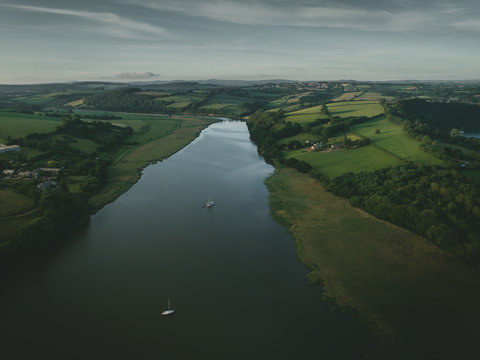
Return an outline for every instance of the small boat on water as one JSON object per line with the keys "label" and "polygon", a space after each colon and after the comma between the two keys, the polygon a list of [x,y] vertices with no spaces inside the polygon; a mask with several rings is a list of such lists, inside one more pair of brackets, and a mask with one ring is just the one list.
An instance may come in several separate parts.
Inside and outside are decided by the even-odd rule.
{"label": "small boat on water", "polygon": [[212,207],[215,204],[213,200],[209,200],[209,202],[208,200],[205,206],[208,208]]}
{"label": "small boat on water", "polygon": [[160,314],[164,316],[172,314],[175,312],[174,310],[170,308],[170,299],[168,299],[168,310],[163,311],[163,312]]}

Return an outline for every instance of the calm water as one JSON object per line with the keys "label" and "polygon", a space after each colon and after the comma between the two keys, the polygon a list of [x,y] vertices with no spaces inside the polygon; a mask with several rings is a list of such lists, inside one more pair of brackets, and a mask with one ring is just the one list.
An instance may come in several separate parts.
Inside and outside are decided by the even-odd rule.
{"label": "calm water", "polygon": [[[225,121],[210,126],[193,143],[165,161],[146,168],[140,181],[121,197],[92,217],[90,226],[85,232],[70,241],[54,255],[21,274],[9,274],[14,285],[7,287],[0,301],[1,334],[0,351],[3,359],[57,358],[70,359],[288,359],[358,359],[372,343],[365,329],[346,316],[330,312],[330,305],[321,302],[321,287],[307,285],[304,278],[308,271],[297,258],[293,239],[271,218],[268,205],[268,192],[263,181],[274,170],[257,155],[255,146],[250,141],[245,123]],[[177,312],[168,318],[159,314],[166,309],[168,297]],[[210,209],[200,207],[211,194],[217,204]]]}
{"label": "calm water", "polygon": [[463,136],[467,137],[471,137],[480,138],[480,132],[467,132],[469,133],[464,133]]}

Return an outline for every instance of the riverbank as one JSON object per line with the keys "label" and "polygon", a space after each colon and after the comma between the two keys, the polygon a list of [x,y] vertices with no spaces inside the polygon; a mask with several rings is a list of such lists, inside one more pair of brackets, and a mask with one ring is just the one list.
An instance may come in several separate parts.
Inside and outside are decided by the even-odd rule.
{"label": "riverbank", "polygon": [[89,201],[90,207],[94,213],[117,198],[138,181],[142,170],[148,165],[166,159],[183,148],[195,139],[203,129],[214,123],[220,121],[216,118],[198,117],[185,117],[180,120],[178,127],[169,135],[152,140],[120,154],[115,160],[108,170],[108,180],[99,193],[95,194]]}
{"label": "riverbank", "polygon": [[335,302],[341,308],[355,310],[360,321],[368,325],[375,333],[379,341],[379,347],[371,356],[380,359],[434,359],[468,358],[475,354],[478,335],[475,329],[480,319],[480,313],[477,306],[480,300],[480,289],[477,271],[470,268],[451,255],[434,246],[424,238],[351,207],[347,201],[325,191],[318,181],[291,168],[278,167],[266,183],[270,192],[270,205],[273,216],[295,237],[298,256],[312,271],[307,277],[310,281],[318,279],[324,287],[324,298]]}
{"label": "riverbank", "polygon": [[[131,126],[134,130],[132,134],[123,145],[107,156],[111,156],[111,164],[107,169],[107,181],[94,195],[88,197],[88,207],[91,214],[95,213],[107,204],[113,201],[126,191],[138,181],[142,171],[147,165],[167,158],[187,145],[196,138],[203,129],[220,120],[216,118],[185,116],[164,117],[144,115],[124,115],[123,119],[117,121],[119,126]],[[22,230],[41,215],[36,210],[29,213],[23,211],[21,216],[5,216],[0,218],[0,250],[4,252],[9,249],[22,253],[25,248],[29,248],[34,241],[27,241],[26,245],[20,242],[23,240]],[[16,197],[9,196],[8,199],[13,199],[5,206],[16,214],[21,210],[17,209],[21,204],[26,210],[25,199],[31,200],[28,209],[33,206],[33,199],[15,193]],[[41,231],[47,242],[57,242],[54,238],[64,237],[64,231],[59,234],[54,227],[50,227]],[[10,193],[3,191],[4,197]]]}

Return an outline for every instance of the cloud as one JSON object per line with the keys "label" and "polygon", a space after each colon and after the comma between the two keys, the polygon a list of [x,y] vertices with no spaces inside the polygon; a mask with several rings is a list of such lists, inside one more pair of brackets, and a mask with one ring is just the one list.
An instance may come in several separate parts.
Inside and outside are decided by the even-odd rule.
{"label": "cloud", "polygon": [[[284,26],[305,27],[315,27],[338,28],[369,31],[410,31],[431,32],[444,29],[449,30],[452,24],[465,14],[467,7],[443,1],[439,2],[433,1],[430,7],[420,7],[409,1],[401,1],[385,2],[368,6],[362,6],[349,1],[329,2],[301,1],[290,2],[282,1],[262,1],[208,0],[204,1],[164,0],[157,2],[150,0],[123,0],[121,1],[163,12],[171,12],[225,22],[246,25]],[[478,31],[475,24],[465,23],[469,30]]]}
{"label": "cloud", "polygon": [[160,75],[150,72],[123,72],[125,73],[116,74],[115,77],[121,79],[125,80],[130,79],[148,79],[157,77]]}
{"label": "cloud", "polygon": [[134,37],[134,34],[143,33],[159,36],[168,37],[171,35],[162,27],[144,22],[136,21],[126,17],[120,16],[114,13],[108,12],[98,12],[64,9],[43,7],[8,4],[0,4],[0,6],[12,8],[25,11],[45,13],[57,15],[71,16],[97,22],[103,25],[109,25],[105,32],[108,35],[123,37]]}

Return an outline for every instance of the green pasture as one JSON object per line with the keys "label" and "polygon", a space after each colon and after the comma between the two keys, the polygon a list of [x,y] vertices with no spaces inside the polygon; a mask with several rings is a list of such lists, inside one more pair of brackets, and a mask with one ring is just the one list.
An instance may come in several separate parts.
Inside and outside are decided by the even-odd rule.
{"label": "green pasture", "polygon": [[318,119],[326,119],[329,117],[322,112],[322,105],[316,106],[303,109],[287,113],[285,121],[290,121],[296,123],[300,123],[300,124],[313,122]]}
{"label": "green pasture", "polygon": [[35,203],[33,199],[25,195],[17,193],[11,189],[0,189],[0,217],[12,216],[15,215],[22,214],[31,210],[35,207]]}
{"label": "green pasture", "polygon": [[185,108],[191,104],[193,103],[189,101],[185,101],[183,102],[178,102],[171,104],[170,104],[166,107],[169,108],[181,109]]}
{"label": "green pasture", "polygon": [[344,149],[333,151],[317,151],[295,150],[287,152],[286,158],[296,157],[296,159],[305,161],[311,165],[314,171],[330,177],[335,177],[350,172],[356,173],[363,172],[369,172],[388,167],[402,164],[403,161],[371,144],[354,150]]}
{"label": "green pasture", "polygon": [[368,91],[364,93],[355,100],[359,100],[372,101],[378,100],[385,97],[378,92]]}
{"label": "green pasture", "polygon": [[341,118],[366,116],[367,117],[377,116],[385,112],[383,108],[377,101],[352,101],[348,102],[341,102],[331,103],[327,104],[328,111],[332,117],[337,116]]}
{"label": "green pasture", "polygon": [[98,149],[99,145],[92,141],[88,139],[74,137],[66,135],[60,134],[54,134],[48,137],[48,142],[53,142],[58,141],[66,144],[70,147],[77,150],[90,154],[94,152]]}
{"label": "green pasture", "polygon": [[299,141],[303,144],[308,140],[314,141],[319,138],[318,137],[318,136],[308,133],[300,133],[289,137],[280,139],[275,143],[279,145],[286,144],[294,140],[298,140]]}
{"label": "green pasture", "polygon": [[[372,144],[382,149],[403,160],[413,161],[427,164],[440,165],[445,165],[442,161],[429,154],[418,149],[419,143],[406,135],[401,126],[390,121],[384,116],[382,116],[351,127],[351,131],[352,131],[369,138]],[[376,130],[380,130],[380,134],[375,134]]]}
{"label": "green pasture", "polygon": [[8,135],[13,138],[24,137],[29,134],[34,132],[41,133],[48,133],[54,131],[61,121],[60,118],[47,117],[38,115],[23,114],[7,112],[0,112],[0,142],[6,142]]}
{"label": "green pasture", "polygon": [[346,92],[344,93],[340,96],[331,100],[334,102],[341,101],[346,101],[351,100],[356,97],[363,93],[361,92],[363,91],[356,91],[352,92]]}

